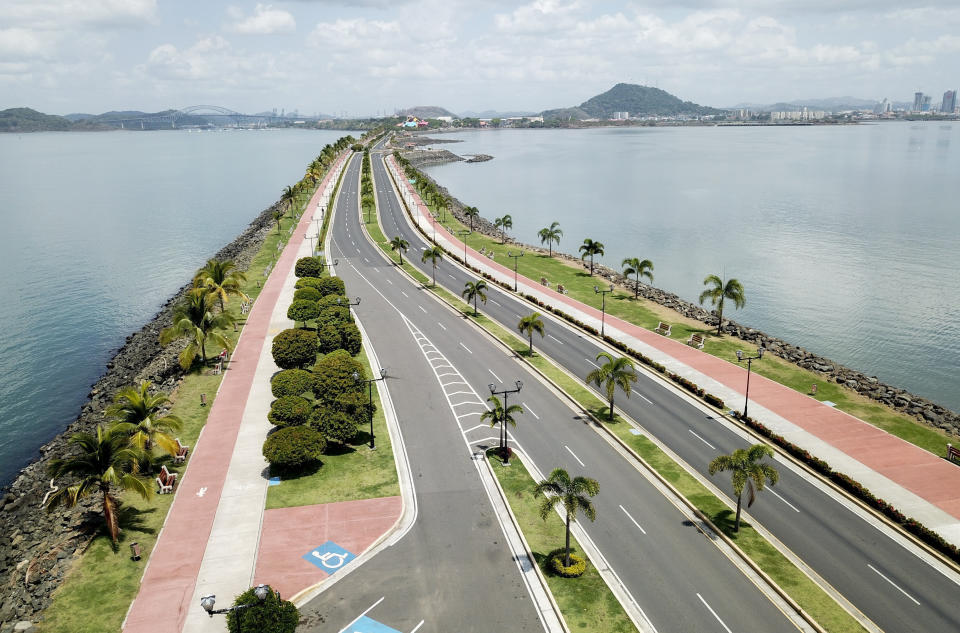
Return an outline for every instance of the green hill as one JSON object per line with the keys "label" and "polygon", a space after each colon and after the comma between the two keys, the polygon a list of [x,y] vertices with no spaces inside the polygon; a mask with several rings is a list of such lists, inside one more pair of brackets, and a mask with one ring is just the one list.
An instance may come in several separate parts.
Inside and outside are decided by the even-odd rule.
{"label": "green hill", "polygon": [[619,83],[609,90],[582,103],[579,107],[544,111],[543,115],[545,119],[583,119],[590,118],[607,119],[612,118],[615,112],[628,112],[631,117],[646,116],[698,116],[720,114],[722,110],[699,105],[688,101],[684,101],[660,89],[632,84]]}
{"label": "green hill", "polygon": [[110,129],[109,127],[90,120],[85,120],[72,121],[65,117],[45,114],[29,108],[13,108],[0,111],[0,132],[14,133],[48,131],[96,130],[103,129]]}

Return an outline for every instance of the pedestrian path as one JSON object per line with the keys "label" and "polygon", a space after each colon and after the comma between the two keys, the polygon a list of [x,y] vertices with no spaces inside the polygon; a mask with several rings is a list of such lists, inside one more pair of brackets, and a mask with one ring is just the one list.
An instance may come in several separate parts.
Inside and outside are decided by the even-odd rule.
{"label": "pedestrian path", "polygon": [[[960,546],[960,468],[928,452],[846,413],[754,373],[751,378],[749,415],[774,431],[860,482],[874,493],[937,532],[947,540]],[[518,290],[560,310],[599,330],[604,317],[606,335],[621,341],[724,400],[728,404],[744,402],[745,368],[609,315],[602,316],[600,311],[524,277],[517,276]],[[500,281],[513,284],[515,272],[466,246],[436,221],[391,156],[386,161],[401,187],[401,194],[421,228],[452,253],[466,252],[469,265],[479,268]]]}
{"label": "pedestrian path", "polygon": [[150,633],[158,631],[223,631],[223,621],[211,620],[199,606],[200,594],[216,593],[222,603],[231,603],[234,596],[251,586],[267,487],[261,448],[269,426],[266,416],[272,398],[268,379],[275,369],[270,350],[272,337],[284,327],[286,308],[292,295],[292,276],[296,258],[308,254],[305,237],[319,203],[327,199],[347,156],[341,157],[318,187],[251,309],[204,427],[176,491],[176,495],[143,575],[140,591],[126,617],[123,630],[127,633]]}

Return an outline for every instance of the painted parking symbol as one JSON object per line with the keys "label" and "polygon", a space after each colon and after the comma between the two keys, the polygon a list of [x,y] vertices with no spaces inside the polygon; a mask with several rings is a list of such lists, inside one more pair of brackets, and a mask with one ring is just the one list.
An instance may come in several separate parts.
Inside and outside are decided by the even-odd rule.
{"label": "painted parking symbol", "polygon": [[362,616],[357,620],[347,629],[345,633],[400,633],[400,632],[366,616]]}
{"label": "painted parking symbol", "polygon": [[329,574],[333,574],[354,559],[355,555],[332,541],[327,542],[315,548],[303,556],[303,558]]}

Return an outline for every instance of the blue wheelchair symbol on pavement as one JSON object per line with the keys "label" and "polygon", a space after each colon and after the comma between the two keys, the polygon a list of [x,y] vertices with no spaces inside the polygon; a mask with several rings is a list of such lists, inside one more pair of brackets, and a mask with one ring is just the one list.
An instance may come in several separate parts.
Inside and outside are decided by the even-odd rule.
{"label": "blue wheelchair symbol on pavement", "polygon": [[332,541],[327,542],[304,555],[303,558],[329,574],[333,574],[354,559],[355,555],[341,547]]}
{"label": "blue wheelchair symbol on pavement", "polygon": [[347,629],[345,633],[400,633],[400,632],[366,616],[362,616]]}

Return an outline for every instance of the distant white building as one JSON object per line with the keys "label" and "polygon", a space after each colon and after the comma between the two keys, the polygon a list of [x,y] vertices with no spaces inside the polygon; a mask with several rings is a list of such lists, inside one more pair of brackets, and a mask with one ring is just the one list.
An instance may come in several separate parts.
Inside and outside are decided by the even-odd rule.
{"label": "distant white building", "polygon": [[629,112],[625,111],[618,111],[613,113],[612,120],[629,120]]}
{"label": "distant white building", "polygon": [[789,111],[771,112],[771,121],[784,120],[796,120],[800,121],[821,120],[826,117],[826,111],[811,111],[804,107],[801,111]]}
{"label": "distant white building", "polygon": [[452,123],[454,117],[450,116],[436,116],[438,117],[433,117],[437,120],[442,121],[448,123]]}

